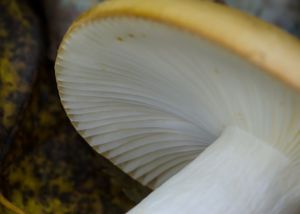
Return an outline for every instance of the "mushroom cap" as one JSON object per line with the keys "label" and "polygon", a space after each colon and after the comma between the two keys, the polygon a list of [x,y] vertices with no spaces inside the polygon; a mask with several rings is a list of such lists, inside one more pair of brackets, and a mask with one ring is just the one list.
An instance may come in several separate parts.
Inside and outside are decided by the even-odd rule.
{"label": "mushroom cap", "polygon": [[[186,165],[219,136],[224,127],[232,125],[240,127],[267,141],[275,141],[291,135],[297,132],[300,127],[298,119],[291,126],[290,117],[300,118],[297,110],[300,106],[298,92],[294,89],[300,89],[300,45],[299,40],[271,25],[233,9],[208,1],[186,0],[154,0],[150,1],[128,0],[104,2],[83,15],[70,27],[60,47],[56,63],[56,74],[61,100],[68,115],[75,127],[93,148],[140,182],[151,187],[155,188]],[[282,121],[281,125],[273,124],[275,115],[277,120]],[[289,126],[289,131],[281,129]]]}

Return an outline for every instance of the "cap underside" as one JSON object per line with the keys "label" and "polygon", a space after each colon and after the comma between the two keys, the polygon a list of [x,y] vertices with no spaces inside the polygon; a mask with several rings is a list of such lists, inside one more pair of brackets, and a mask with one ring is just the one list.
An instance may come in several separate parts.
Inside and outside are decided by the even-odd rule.
{"label": "cap underside", "polygon": [[289,145],[294,145],[299,141],[300,119],[300,99],[295,91],[235,54],[198,36],[173,26],[135,17],[114,17],[91,22],[74,31],[64,43],[56,64],[57,79],[61,98],[68,115],[76,128],[92,147],[143,184],[155,188],[177,172],[196,157],[217,138],[225,127],[237,126],[268,142],[292,156],[296,151],[294,147],[283,148],[280,142],[285,141]]}

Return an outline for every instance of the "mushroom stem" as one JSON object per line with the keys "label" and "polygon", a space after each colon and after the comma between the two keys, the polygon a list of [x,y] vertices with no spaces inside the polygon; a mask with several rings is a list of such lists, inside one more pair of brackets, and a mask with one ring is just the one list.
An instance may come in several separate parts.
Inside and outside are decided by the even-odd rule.
{"label": "mushroom stem", "polygon": [[138,213],[197,213],[222,214],[226,213],[235,214],[246,214],[254,213],[259,214],[272,213],[282,213],[284,208],[293,204],[294,197],[289,192],[290,184],[286,184],[286,177],[283,178],[286,173],[286,168],[290,166],[291,162],[285,155],[273,147],[268,143],[261,140],[241,129],[237,127],[227,127],[218,139],[200,155],[182,170],[159,187],[138,205],[128,212],[131,214]]}

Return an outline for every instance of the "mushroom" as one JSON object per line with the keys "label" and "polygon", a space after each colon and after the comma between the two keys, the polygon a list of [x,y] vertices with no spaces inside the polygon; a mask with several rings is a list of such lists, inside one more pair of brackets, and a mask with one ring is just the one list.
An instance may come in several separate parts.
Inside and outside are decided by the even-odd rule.
{"label": "mushroom", "polygon": [[56,74],[61,101],[68,115],[75,127],[93,148],[135,179],[155,190],[128,213],[173,213],[246,214],[251,213],[260,214],[291,213],[297,210],[300,197],[300,55],[300,44],[298,40],[277,28],[238,11],[209,1],[184,0],[154,0],[148,1],[125,0],[121,1],[107,1],[94,8],[78,19],[71,27],[62,42],[56,62]]}

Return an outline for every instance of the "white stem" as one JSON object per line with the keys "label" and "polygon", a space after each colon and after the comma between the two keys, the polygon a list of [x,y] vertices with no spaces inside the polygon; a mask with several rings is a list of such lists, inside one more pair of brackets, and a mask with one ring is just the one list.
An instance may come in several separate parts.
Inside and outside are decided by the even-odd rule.
{"label": "white stem", "polygon": [[[290,162],[285,156],[265,142],[255,137],[236,127],[228,127],[214,143],[185,168],[162,185],[128,213],[132,214],[139,213],[148,214],[159,214],[163,213],[174,214],[178,213],[183,214],[193,213],[208,214],[261,214],[280,213],[280,208],[276,207],[284,194],[282,188],[274,185],[281,179],[282,174]],[[283,208],[287,204],[282,204]]]}

